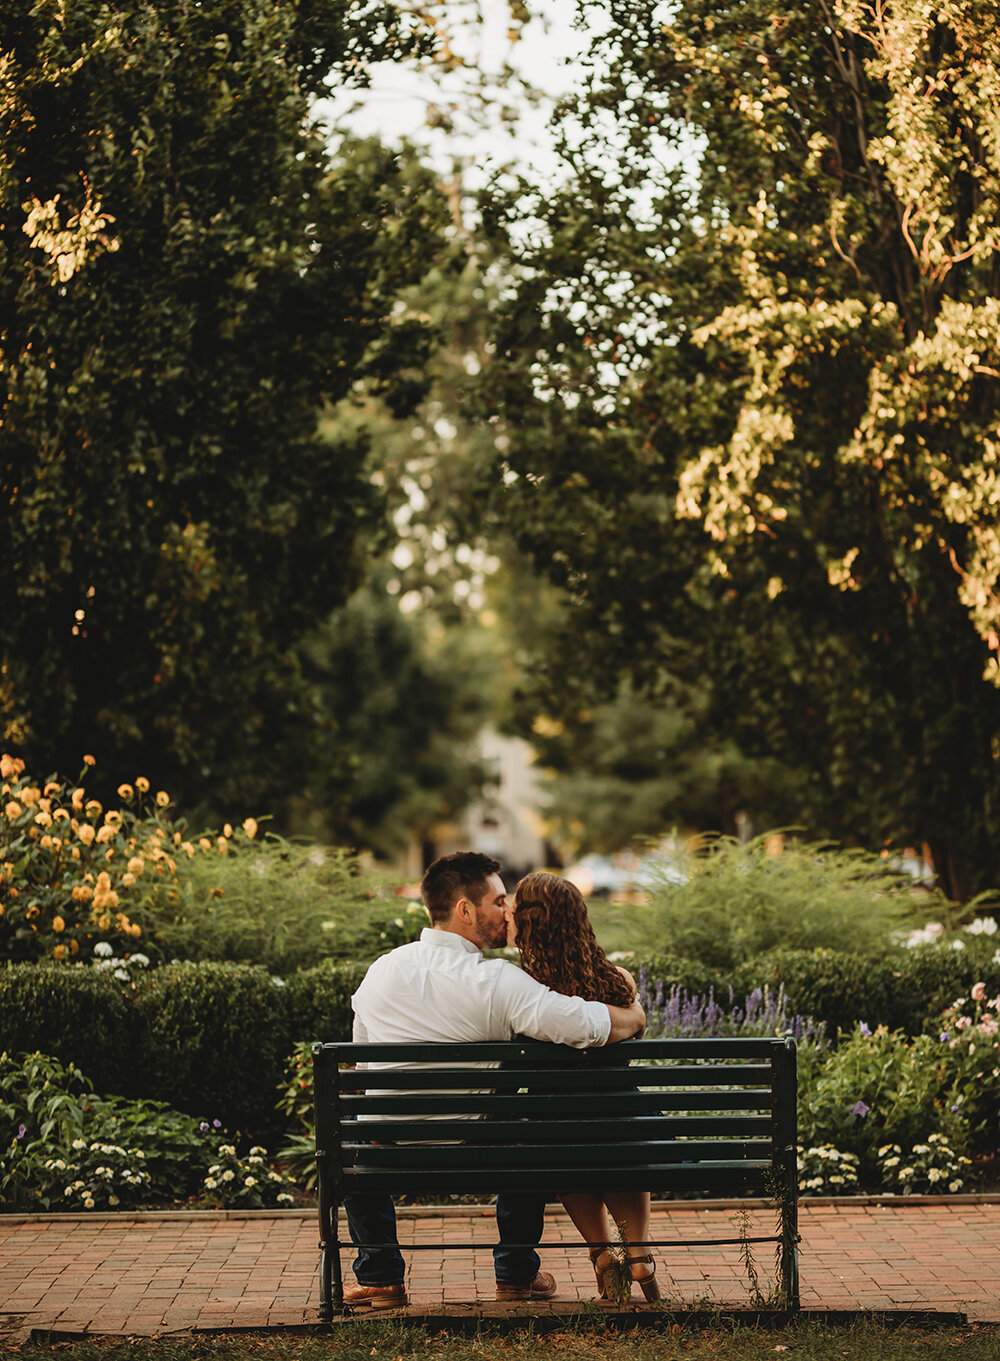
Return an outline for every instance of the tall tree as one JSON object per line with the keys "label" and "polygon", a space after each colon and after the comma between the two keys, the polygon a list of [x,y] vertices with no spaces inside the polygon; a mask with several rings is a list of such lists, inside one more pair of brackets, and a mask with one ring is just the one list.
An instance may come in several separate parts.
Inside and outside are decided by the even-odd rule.
{"label": "tall tree", "polygon": [[656,692],[678,679],[711,687],[704,728],[733,737],[742,750],[802,769],[801,815],[814,830],[865,844],[927,842],[944,888],[957,897],[1000,882],[1000,490],[1000,41],[994,4],[802,0],[779,10],[761,0],[680,0],[665,23],[654,0],[615,0],[584,99],[563,113],[566,152],[575,176],[562,192],[517,202],[536,227],[522,254],[522,284],[497,334],[498,361],[484,388],[485,409],[510,446],[501,462],[506,512],[522,543],[580,604],[580,626],[611,694],[622,674]]}
{"label": "tall tree", "polygon": [[191,801],[259,798],[281,781],[283,742],[302,739],[305,707],[294,643],[354,590],[379,503],[370,482],[364,438],[331,442],[316,431],[319,411],[367,379],[406,404],[395,377],[420,344],[421,322],[392,316],[398,291],[425,271],[448,221],[445,200],[426,176],[403,175],[394,156],[372,147],[333,157],[309,110],[328,80],[363,79],[366,65],[412,47],[390,7],[346,0],[87,0],[11,0],[0,16],[0,585],[0,722],[3,740],[41,769],[75,770],[86,750],[111,782],[142,770]]}

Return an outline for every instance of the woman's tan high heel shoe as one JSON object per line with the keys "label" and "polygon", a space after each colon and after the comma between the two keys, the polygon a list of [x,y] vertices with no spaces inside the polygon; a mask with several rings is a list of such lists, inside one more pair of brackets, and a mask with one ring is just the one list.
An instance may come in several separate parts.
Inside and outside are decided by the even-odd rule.
{"label": "woman's tan high heel shoe", "polygon": [[639,1285],[647,1302],[658,1301],[661,1297],[660,1291],[655,1275],[655,1262],[651,1253],[644,1256],[627,1258],[630,1269],[636,1264],[648,1264],[650,1268],[649,1274],[637,1277],[633,1270],[632,1275],[633,1281]]}
{"label": "woman's tan high heel shoe", "polygon": [[[598,1298],[620,1304],[627,1301],[626,1285],[631,1285],[627,1278],[623,1278],[622,1268],[612,1255],[607,1244],[589,1250],[589,1255],[595,1274],[598,1291]],[[601,1265],[601,1258],[606,1260]]]}

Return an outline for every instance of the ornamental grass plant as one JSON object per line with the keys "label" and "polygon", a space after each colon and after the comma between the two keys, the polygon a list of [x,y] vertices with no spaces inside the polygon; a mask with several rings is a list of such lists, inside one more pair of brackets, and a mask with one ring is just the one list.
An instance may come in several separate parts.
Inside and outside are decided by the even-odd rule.
{"label": "ornamental grass plant", "polygon": [[[666,877],[651,886],[648,904],[642,908],[649,939],[668,942],[672,951],[715,969],[732,970],[771,949],[841,949],[846,941],[856,953],[877,960],[893,950],[894,934],[916,927],[927,912],[926,900],[917,907],[910,878],[893,870],[886,860],[859,850],[846,850],[829,843],[795,843],[773,832],[744,843],[724,835],[704,839],[688,866],[689,878],[681,885]],[[942,899],[934,903],[934,914],[950,920],[949,905]]]}

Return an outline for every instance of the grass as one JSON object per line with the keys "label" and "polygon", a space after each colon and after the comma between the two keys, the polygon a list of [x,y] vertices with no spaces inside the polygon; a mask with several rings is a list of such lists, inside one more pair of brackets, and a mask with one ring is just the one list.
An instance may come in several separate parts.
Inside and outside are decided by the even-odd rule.
{"label": "grass", "polygon": [[749,1361],[787,1352],[817,1361],[932,1361],[961,1353],[964,1361],[995,1361],[1000,1354],[1000,1330],[988,1325],[935,1328],[889,1327],[874,1319],[862,1318],[848,1325],[832,1326],[805,1319],[787,1327],[773,1330],[737,1324],[693,1328],[672,1322],[634,1332],[619,1332],[598,1324],[570,1325],[557,1332],[500,1332],[485,1326],[473,1337],[436,1333],[391,1320],[371,1320],[340,1325],[331,1334],[295,1335],[267,1332],[197,1338],[139,1338],[26,1344],[14,1350],[29,1361],[48,1361],[71,1356],[73,1361],[264,1361],[405,1361],[409,1358],[426,1358],[430,1361],[493,1361],[681,1361]]}

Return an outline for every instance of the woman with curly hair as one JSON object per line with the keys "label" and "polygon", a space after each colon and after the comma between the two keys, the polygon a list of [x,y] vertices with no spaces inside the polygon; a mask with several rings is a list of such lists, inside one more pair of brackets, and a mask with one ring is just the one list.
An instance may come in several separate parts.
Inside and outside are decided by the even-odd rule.
{"label": "woman with curly hair", "polygon": [[[634,977],[626,970],[612,963],[597,942],[583,896],[574,884],[548,872],[530,873],[518,883],[510,909],[508,943],[519,948],[523,970],[555,991],[613,1005],[629,1006],[637,993]],[[650,1196],[648,1192],[610,1192],[578,1192],[561,1196],[562,1202],[585,1242],[591,1245],[590,1252],[601,1299],[615,1295],[617,1265],[610,1250],[614,1225],[619,1226],[626,1248],[627,1272],[620,1291],[625,1296],[633,1280],[639,1284],[647,1301],[660,1299],[652,1254],[632,1255],[628,1244],[647,1242],[650,1228]]]}

